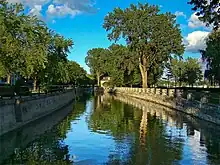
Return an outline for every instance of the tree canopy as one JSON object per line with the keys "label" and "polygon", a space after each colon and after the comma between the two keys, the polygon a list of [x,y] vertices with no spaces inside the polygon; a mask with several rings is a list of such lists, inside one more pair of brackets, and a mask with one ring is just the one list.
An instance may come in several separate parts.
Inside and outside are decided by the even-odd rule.
{"label": "tree canopy", "polygon": [[188,3],[194,6],[193,9],[194,10],[196,11],[198,16],[199,16],[199,19],[204,22],[208,24],[207,25],[213,24],[216,29],[219,27],[220,27],[220,1],[218,0],[192,0]]}
{"label": "tree canopy", "polygon": [[220,30],[214,30],[209,36],[206,42],[207,47],[206,47],[205,51],[202,51],[202,54],[203,58],[207,63],[207,68],[209,71],[209,77],[214,77],[214,80],[218,82],[220,85],[220,51],[219,53],[220,47]]}
{"label": "tree canopy", "polygon": [[106,58],[108,54],[109,53],[107,49],[101,48],[96,48],[89,50],[87,54],[86,61],[86,63],[90,68],[91,73],[95,75],[97,79],[98,85],[99,87],[100,85],[100,80],[101,76],[102,76],[106,73],[105,66]]}
{"label": "tree canopy", "polygon": [[176,86],[179,81],[179,86],[183,86],[182,85],[183,82],[189,85],[193,86],[197,81],[201,80],[202,76],[201,66],[200,65],[198,61],[198,59],[190,58],[190,57],[185,60],[176,58],[171,59],[171,60],[168,66],[168,70],[170,73],[171,78],[173,78]]}
{"label": "tree canopy", "polygon": [[79,66],[76,62],[68,61],[67,57],[69,52],[73,45],[73,41],[64,37],[49,29],[48,28],[45,23],[34,16],[24,14],[24,7],[20,4],[10,4],[5,1],[0,1],[0,59],[1,57],[0,66],[0,77],[8,77],[8,83],[10,83],[10,76],[14,74],[23,78],[27,80],[33,80],[34,84],[34,90],[40,84],[64,84],[76,82],[83,78],[87,79],[85,70]]}
{"label": "tree canopy", "polygon": [[139,60],[139,67],[142,77],[142,86],[147,88],[147,84],[149,68],[153,65],[159,65],[170,58],[171,54],[183,55],[184,49],[182,42],[182,38],[179,27],[176,23],[175,16],[170,13],[161,14],[158,6],[152,6],[148,4],[143,4],[139,3],[138,5],[131,4],[129,8],[124,9],[116,8],[105,17],[104,23],[103,27],[109,32],[108,36],[109,40],[118,41],[122,37],[125,39],[130,50],[134,52],[135,58]]}

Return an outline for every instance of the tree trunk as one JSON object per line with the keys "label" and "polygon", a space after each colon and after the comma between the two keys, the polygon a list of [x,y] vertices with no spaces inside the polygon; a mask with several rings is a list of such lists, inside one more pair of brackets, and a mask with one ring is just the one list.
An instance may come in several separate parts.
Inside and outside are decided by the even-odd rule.
{"label": "tree trunk", "polygon": [[35,76],[34,80],[34,84],[32,85],[34,85],[33,90],[36,91],[37,91],[37,78]]}
{"label": "tree trunk", "polygon": [[9,73],[7,76],[7,83],[10,84],[11,84],[11,75]]}
{"label": "tree trunk", "polygon": [[140,59],[139,66],[142,78],[142,88],[147,88],[148,87],[147,82],[148,76],[148,72],[146,66],[147,63],[146,58],[143,58],[143,65]]}

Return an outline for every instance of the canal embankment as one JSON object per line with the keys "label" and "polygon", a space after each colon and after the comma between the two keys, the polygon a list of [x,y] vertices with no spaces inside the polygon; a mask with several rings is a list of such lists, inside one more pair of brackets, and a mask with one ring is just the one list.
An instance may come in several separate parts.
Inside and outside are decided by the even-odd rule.
{"label": "canal embankment", "polygon": [[18,129],[16,129],[1,136],[0,137],[0,164],[7,158],[11,156],[17,148],[23,148],[27,147],[27,145],[35,140],[45,133],[49,130],[54,129],[52,128],[61,122],[61,121],[65,119],[65,117],[73,111],[74,106],[75,102],[71,102],[65,106],[60,110],[58,110],[44,117],[38,119],[25,125]]}
{"label": "canal embankment", "polygon": [[0,136],[6,133],[21,127],[31,122],[50,114],[57,110],[58,110],[72,102],[80,95],[84,92],[83,91],[79,89],[69,89],[59,92],[52,92],[54,93],[36,95],[23,97],[16,97],[9,99],[4,99],[0,100]]}
{"label": "canal embankment", "polygon": [[139,88],[133,88],[119,87],[114,89],[116,94],[125,95],[130,97],[139,99],[154,103],[159,104],[165,107],[170,108],[174,110],[180,111],[188,115],[190,115],[197,118],[220,125],[220,105],[218,104],[213,104],[208,102],[207,95],[202,95],[199,101],[197,98],[197,100],[193,99],[193,97],[192,93],[188,92],[186,96],[187,97],[184,97],[185,93],[182,89],[173,89],[151,88],[145,88],[147,89]]}

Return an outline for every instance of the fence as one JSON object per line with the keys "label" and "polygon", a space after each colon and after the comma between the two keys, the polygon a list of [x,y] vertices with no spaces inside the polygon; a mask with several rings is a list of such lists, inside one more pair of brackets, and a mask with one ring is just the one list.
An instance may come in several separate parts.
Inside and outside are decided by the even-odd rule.
{"label": "fence", "polygon": [[39,86],[37,90],[35,91],[34,92],[30,86],[22,86],[18,87],[14,86],[0,86],[0,99],[6,99],[16,97],[29,96],[40,95],[49,93],[62,92],[67,90],[71,90],[77,87],[70,85],[50,85],[48,86]]}
{"label": "fence", "polygon": [[141,95],[143,94],[154,95],[158,95],[167,97],[171,97],[175,98],[179,97],[185,99],[189,101],[195,101],[200,102],[203,104],[216,104],[220,105],[220,93],[218,90],[216,91],[205,89],[204,90],[198,89],[200,90],[189,88],[190,89],[185,88],[181,89],[182,88],[177,89],[179,88],[131,88],[122,87],[118,88],[114,88],[122,92],[133,93],[137,93]]}
{"label": "fence", "polygon": [[220,106],[218,90],[216,93],[214,92],[209,91],[205,90],[204,91],[200,90],[199,92],[195,90],[178,89],[158,88],[148,88],[144,89],[140,88],[115,88],[115,92],[123,94],[140,99],[141,99],[159,104],[185,113],[199,118],[213,123],[220,124]]}

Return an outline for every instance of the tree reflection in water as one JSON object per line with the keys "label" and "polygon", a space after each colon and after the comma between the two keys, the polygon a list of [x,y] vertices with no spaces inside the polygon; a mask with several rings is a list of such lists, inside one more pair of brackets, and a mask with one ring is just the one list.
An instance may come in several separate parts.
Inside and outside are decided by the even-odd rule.
{"label": "tree reflection in water", "polygon": [[[129,164],[133,165],[150,164],[171,164],[181,159],[182,152],[183,148],[180,137],[179,139],[177,136],[175,140],[171,140],[167,135],[165,126],[161,119],[159,119],[155,116],[153,116],[145,111],[140,110],[133,107],[125,104],[118,101],[112,101],[110,96],[96,96],[99,97],[105,97],[103,98],[96,98],[97,103],[95,104],[98,105],[94,110],[89,120],[89,128],[96,132],[104,131],[113,136],[116,141],[118,146],[120,146],[115,148],[118,149],[117,154],[110,154],[108,164]],[[123,145],[129,147],[128,151],[123,151]],[[102,104],[100,104],[99,100],[103,100]]]}
{"label": "tree reflection in water", "polygon": [[64,120],[57,125],[51,130],[46,131],[44,134],[39,136],[24,149],[25,148],[19,148],[15,149],[14,154],[8,159],[3,162],[3,164],[9,164],[16,165],[20,164],[31,165],[69,165],[74,163],[70,160],[72,160],[69,154],[68,147],[68,145],[63,144],[63,141],[66,137],[67,132],[70,130],[71,126],[71,121],[73,121],[85,111],[87,97],[84,97],[84,99],[80,99],[80,101],[74,105],[73,109],[74,109]]}
{"label": "tree reflection in water", "polygon": [[[75,105],[72,112],[65,119],[52,129],[39,136],[26,147],[16,149],[13,155],[2,164],[9,164],[52,165],[62,165],[75,164],[79,163],[89,165],[96,163],[102,163],[112,165],[139,165],[148,164],[152,165],[189,164],[201,163],[213,165],[220,164],[220,134],[219,127],[209,125],[203,121],[198,120],[182,114],[179,114],[173,110],[169,112],[165,111],[154,104],[145,102],[128,98],[126,102],[131,102],[139,108],[130,105],[116,97],[107,95],[97,96],[88,101],[86,97]],[[100,142],[104,143],[107,147],[103,146]]]}

